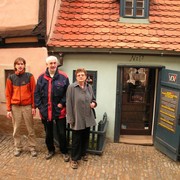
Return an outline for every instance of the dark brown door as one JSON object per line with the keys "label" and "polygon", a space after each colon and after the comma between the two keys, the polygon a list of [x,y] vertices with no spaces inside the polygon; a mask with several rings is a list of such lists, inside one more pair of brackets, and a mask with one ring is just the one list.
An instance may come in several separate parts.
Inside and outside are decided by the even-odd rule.
{"label": "dark brown door", "polygon": [[149,135],[151,134],[152,124],[153,104],[154,100],[154,95],[155,73],[155,69],[138,67],[125,67],[127,68],[123,68],[123,81],[122,96],[121,117],[121,125],[120,134],[123,135]]}

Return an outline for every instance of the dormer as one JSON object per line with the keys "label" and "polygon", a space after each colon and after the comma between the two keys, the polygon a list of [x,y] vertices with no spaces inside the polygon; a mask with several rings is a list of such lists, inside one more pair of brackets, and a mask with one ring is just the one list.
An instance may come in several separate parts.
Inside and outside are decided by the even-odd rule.
{"label": "dormer", "polygon": [[149,0],[120,0],[120,22],[138,23],[149,23],[148,16],[149,18]]}

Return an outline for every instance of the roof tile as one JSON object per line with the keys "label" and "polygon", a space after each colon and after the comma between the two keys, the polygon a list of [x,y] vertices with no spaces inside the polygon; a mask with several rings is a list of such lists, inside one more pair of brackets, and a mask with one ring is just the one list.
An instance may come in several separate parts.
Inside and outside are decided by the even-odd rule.
{"label": "roof tile", "polygon": [[53,32],[48,43],[48,46],[71,48],[123,48],[158,50],[175,51],[180,52],[180,1],[174,0],[156,0],[150,1],[150,5],[149,24],[137,24],[123,23],[119,21],[120,17],[120,6],[119,1],[115,0],[75,0],[77,1],[69,0],[60,0],[62,1],[59,9],[59,13],[55,24]]}

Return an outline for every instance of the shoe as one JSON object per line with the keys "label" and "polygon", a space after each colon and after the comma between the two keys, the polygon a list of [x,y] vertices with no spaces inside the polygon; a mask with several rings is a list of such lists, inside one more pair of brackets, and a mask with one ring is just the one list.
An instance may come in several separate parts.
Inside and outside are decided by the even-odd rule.
{"label": "shoe", "polygon": [[77,169],[78,167],[78,162],[76,161],[71,161],[71,168],[73,169]]}
{"label": "shoe", "polygon": [[50,151],[46,156],[46,158],[45,156],[46,160],[48,160],[52,158],[54,156],[55,152],[54,151]]}
{"label": "shoe", "polygon": [[17,157],[19,157],[21,154],[21,150],[15,150],[14,152],[14,156]]}
{"label": "shoe", "polygon": [[31,151],[31,156],[33,157],[37,157],[37,152],[34,150]]}
{"label": "shoe", "polygon": [[83,155],[81,159],[84,161],[88,161],[88,156],[86,154],[84,157]]}
{"label": "shoe", "polygon": [[65,162],[69,162],[70,158],[68,154],[63,154],[64,163]]}

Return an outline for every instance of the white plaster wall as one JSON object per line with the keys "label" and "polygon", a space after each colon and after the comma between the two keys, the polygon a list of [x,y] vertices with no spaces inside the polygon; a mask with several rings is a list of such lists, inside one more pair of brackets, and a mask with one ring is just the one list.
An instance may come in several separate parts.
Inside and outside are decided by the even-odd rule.
{"label": "white plaster wall", "polygon": [[22,29],[24,30],[30,27],[34,27],[38,22],[39,3],[39,0],[31,0],[27,1],[23,0],[0,0],[0,30],[17,30]]}
{"label": "white plaster wall", "polygon": [[126,64],[145,65],[156,65],[167,66],[165,68],[180,71],[180,58],[176,57],[164,57],[144,56],[144,58],[139,61],[132,61],[132,56],[128,55],[116,55],[112,54],[102,55],[95,55],[85,54],[79,55],[74,54],[72,55],[64,55],[64,61],[63,65],[60,69],[65,71],[68,75],[71,83],[72,81],[73,71],[80,67],[86,68],[84,69],[89,70],[97,71],[97,101],[98,105],[96,109],[97,117],[97,122],[102,119],[103,112],[107,112],[109,123],[107,135],[112,141],[114,137],[115,110],[116,102],[116,92],[117,68],[118,64],[123,64],[128,65]]}
{"label": "white plaster wall", "polygon": [[26,71],[31,72],[34,76],[36,80],[40,74],[45,71],[46,67],[45,58],[46,60],[47,54],[47,49],[45,48],[21,48],[17,49],[15,48],[13,49],[0,49],[0,83],[1,81],[0,90],[0,113],[1,115],[5,115],[6,113],[6,106],[5,101],[6,103],[5,94],[5,70],[7,70],[14,69],[13,64],[14,64],[14,60],[18,57],[23,57],[26,61],[27,65],[26,66]]}

